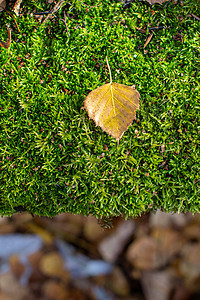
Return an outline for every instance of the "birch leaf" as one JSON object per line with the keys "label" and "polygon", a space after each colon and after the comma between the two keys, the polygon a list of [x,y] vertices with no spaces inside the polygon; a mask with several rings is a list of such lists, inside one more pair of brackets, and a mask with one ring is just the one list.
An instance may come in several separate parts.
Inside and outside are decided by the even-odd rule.
{"label": "birch leaf", "polygon": [[84,102],[84,105],[87,111],[90,118],[93,119],[96,125],[101,127],[102,130],[106,132],[110,135],[114,137],[117,141],[121,138],[128,127],[136,117],[136,110],[139,109],[139,101],[140,95],[134,86],[128,86],[112,82],[101,86],[89,93]]}

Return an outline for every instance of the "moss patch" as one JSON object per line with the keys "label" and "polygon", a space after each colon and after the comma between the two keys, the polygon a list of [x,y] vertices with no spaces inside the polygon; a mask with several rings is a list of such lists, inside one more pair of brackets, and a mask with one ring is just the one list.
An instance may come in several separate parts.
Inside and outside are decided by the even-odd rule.
{"label": "moss patch", "polygon": [[[184,6],[169,4],[165,7],[158,5],[151,6],[143,2],[133,2],[124,8],[122,1],[72,1],[71,5],[67,3],[44,26],[30,13],[49,10],[50,6],[41,1],[23,1],[21,15],[16,19],[22,33],[18,33],[13,20],[5,11],[1,13],[0,23],[1,27],[0,38],[6,41],[6,24],[10,22],[13,27],[11,47],[9,53],[1,47],[0,59],[0,215],[9,215],[15,212],[15,207],[22,206],[31,212],[40,215],[53,216],[62,212],[87,215],[92,214],[97,217],[106,217],[119,215],[136,216],[146,211],[159,208],[166,211],[183,211],[200,212],[200,145],[199,58],[200,22],[189,14],[198,15],[198,4],[196,0],[184,0]],[[115,140],[102,131],[88,117],[86,111],[82,109],[84,99],[90,91],[110,81],[105,58],[107,54],[112,72],[113,81],[128,85],[134,84],[141,95],[140,109],[137,113],[137,118],[125,133],[118,146]],[[154,31],[154,37],[144,50],[143,46],[149,33],[148,27],[162,26],[166,29]],[[66,12],[68,33],[62,20],[64,11]],[[140,29],[147,30],[144,34]]]}

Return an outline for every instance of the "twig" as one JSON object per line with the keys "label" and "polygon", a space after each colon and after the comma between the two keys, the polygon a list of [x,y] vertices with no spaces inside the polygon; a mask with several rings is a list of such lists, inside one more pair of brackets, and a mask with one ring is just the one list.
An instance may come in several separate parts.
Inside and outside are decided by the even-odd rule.
{"label": "twig", "polygon": [[51,11],[45,11],[47,12],[43,12],[33,13],[33,15],[47,15],[51,13]]}
{"label": "twig", "polygon": [[66,0],[60,0],[54,7],[47,16],[43,22],[44,25],[52,14],[53,14],[60,9],[60,8],[65,1]]}
{"label": "twig", "polygon": [[200,21],[200,18],[197,16],[193,14],[189,14],[197,20]]}
{"label": "twig", "polygon": [[166,27],[162,26],[153,27],[149,27],[146,29],[140,28],[135,27],[136,30],[141,32],[142,33],[146,33],[147,29],[150,30],[148,31],[153,31],[163,29],[167,29],[171,27],[170,25]]}
{"label": "twig", "polygon": [[60,19],[62,22],[63,20],[63,22],[65,26],[67,31],[68,37],[70,37],[70,35],[67,27],[66,20],[66,15],[64,10],[64,19]]}
{"label": "twig", "polygon": [[165,8],[171,1],[172,0],[170,0],[161,8]]}
{"label": "twig", "polygon": [[15,18],[10,12],[6,10],[6,11],[13,19],[16,25],[19,32],[20,34],[21,32],[18,25],[16,20],[15,19]]}
{"label": "twig", "polygon": [[2,42],[4,41],[0,40],[0,46],[7,49],[10,47],[11,39],[11,30],[12,29],[8,28],[8,37],[7,42]]}
{"label": "twig", "polygon": [[[129,4],[135,1],[136,0],[130,0],[124,3],[124,7],[128,6]],[[144,2],[146,0],[137,0],[140,2]]]}
{"label": "twig", "polygon": [[150,27],[147,29],[151,30],[154,30],[167,29],[171,27],[172,26],[163,27],[165,26],[159,26],[155,27]]}

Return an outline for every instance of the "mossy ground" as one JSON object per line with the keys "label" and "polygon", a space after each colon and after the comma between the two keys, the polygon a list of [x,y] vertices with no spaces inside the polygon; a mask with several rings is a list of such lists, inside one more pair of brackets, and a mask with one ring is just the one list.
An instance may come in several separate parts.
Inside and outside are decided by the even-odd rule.
{"label": "mossy ground", "polygon": [[[0,215],[9,215],[15,212],[15,207],[23,206],[29,211],[38,215],[52,216],[65,211],[75,214],[92,214],[97,217],[106,217],[119,215],[136,216],[148,210],[183,211],[200,212],[200,111],[199,88],[200,22],[190,14],[199,15],[199,0],[185,0],[183,6],[170,3],[165,6],[155,5],[151,7],[148,3],[136,1],[125,7],[121,1],[99,0],[70,1],[71,5],[67,2],[45,25],[40,23],[32,13],[50,10],[50,5],[45,0],[29,1],[24,0],[20,17],[15,17],[22,33],[18,32],[13,20],[6,11],[0,13],[0,39],[7,40],[6,24],[10,23],[12,30],[12,42],[9,51],[1,48],[0,59]],[[82,109],[84,99],[90,91],[110,80],[105,58],[107,54],[112,72],[113,81],[128,85],[135,84],[141,96],[140,109],[137,113],[137,118],[125,133],[118,145],[112,137],[101,131],[87,115],[86,111]],[[149,32],[143,33],[135,28],[155,27],[159,25],[166,29],[154,31],[154,37],[144,50],[143,46]],[[67,25],[69,36],[62,20],[64,11],[67,16]]]}

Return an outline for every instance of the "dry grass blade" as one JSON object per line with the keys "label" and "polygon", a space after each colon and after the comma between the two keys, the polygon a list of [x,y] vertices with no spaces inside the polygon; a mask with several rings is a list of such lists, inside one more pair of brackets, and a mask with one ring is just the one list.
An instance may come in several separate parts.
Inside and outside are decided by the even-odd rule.
{"label": "dry grass blade", "polygon": [[196,20],[200,21],[200,17],[197,16],[193,14],[190,15],[196,19]]}
{"label": "dry grass blade", "polygon": [[153,32],[151,32],[151,33],[147,38],[143,48],[144,48],[148,45],[151,40],[153,36]]}

